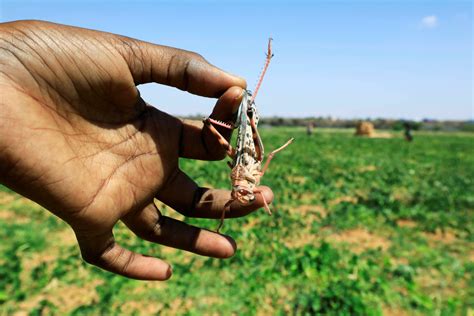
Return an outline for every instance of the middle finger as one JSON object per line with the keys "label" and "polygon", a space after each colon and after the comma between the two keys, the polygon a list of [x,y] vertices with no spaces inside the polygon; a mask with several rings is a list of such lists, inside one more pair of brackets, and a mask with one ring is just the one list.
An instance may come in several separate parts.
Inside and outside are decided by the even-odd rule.
{"label": "middle finger", "polygon": [[241,204],[238,200],[231,201],[231,190],[212,189],[200,187],[180,169],[176,169],[165,186],[156,196],[159,200],[185,216],[201,218],[221,218],[225,210],[225,218],[239,217],[244,216],[264,206],[265,202],[269,205],[273,200],[273,193],[270,188],[263,186],[255,188],[259,193],[255,194],[256,198],[252,203],[246,204]]}

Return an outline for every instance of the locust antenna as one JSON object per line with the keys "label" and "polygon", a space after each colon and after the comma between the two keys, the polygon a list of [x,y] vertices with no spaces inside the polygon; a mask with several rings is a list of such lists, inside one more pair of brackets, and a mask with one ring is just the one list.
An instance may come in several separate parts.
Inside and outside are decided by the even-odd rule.
{"label": "locust antenna", "polygon": [[272,50],[271,43],[273,39],[270,36],[268,43],[268,50],[266,54],[266,60],[263,69],[261,73],[258,81],[254,91],[251,98],[250,102],[253,103],[256,97],[262,82],[265,74],[267,70],[270,63],[271,58],[274,56],[272,52]]}

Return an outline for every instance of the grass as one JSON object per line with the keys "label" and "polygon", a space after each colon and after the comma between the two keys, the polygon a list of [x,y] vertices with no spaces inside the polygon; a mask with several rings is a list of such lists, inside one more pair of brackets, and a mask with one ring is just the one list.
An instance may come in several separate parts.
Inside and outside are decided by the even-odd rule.
{"label": "grass", "polygon": [[[375,315],[432,314],[447,315],[472,313],[474,302],[473,265],[474,156],[472,147],[474,136],[464,133],[418,133],[413,143],[407,143],[397,133],[391,138],[356,138],[346,130],[318,130],[309,138],[302,128],[268,128],[261,131],[268,152],[293,136],[297,141],[276,157],[261,183],[272,186],[276,196],[272,218],[261,211],[244,218],[226,221],[223,230],[237,239],[239,247],[236,257],[226,260],[209,259],[155,245],[139,240],[122,225],[117,226],[115,233],[120,243],[136,251],[163,258],[173,265],[174,276],[166,283],[133,281],[109,274],[82,262],[72,231],[61,221],[39,207],[5,188],[0,187],[0,258],[0,315],[23,311],[32,315],[51,314],[91,315],[116,313],[127,314],[151,314],[155,313],[196,315],[207,314],[285,314],[310,315],[318,313],[344,315],[360,314]],[[228,187],[228,169],[224,162],[211,163],[183,160],[180,166],[199,183],[216,187]],[[217,221],[185,219],[189,223],[215,230]],[[173,211],[165,207],[163,212],[171,216]]]}

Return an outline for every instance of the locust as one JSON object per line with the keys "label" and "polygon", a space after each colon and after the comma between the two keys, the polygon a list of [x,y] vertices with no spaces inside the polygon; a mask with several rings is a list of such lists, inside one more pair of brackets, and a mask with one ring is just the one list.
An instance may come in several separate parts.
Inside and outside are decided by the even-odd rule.
{"label": "locust", "polygon": [[[218,140],[220,144],[224,147],[228,156],[233,160],[227,163],[231,169],[230,176],[231,184],[232,188],[230,200],[225,204],[217,231],[219,231],[223,224],[226,211],[230,211],[230,206],[232,202],[237,201],[243,205],[248,205],[255,201],[257,193],[261,195],[263,199],[265,209],[270,216],[272,213],[263,193],[257,187],[260,183],[261,179],[267,170],[271,161],[275,154],[287,147],[294,140],[293,137],[282,146],[276,149],[269,154],[264,165],[264,145],[257,129],[259,117],[255,101],[256,96],[259,90],[268,67],[273,56],[272,49],[272,38],[269,38],[265,63],[253,93],[249,90],[244,90],[242,100],[238,108],[234,121],[226,122],[213,119],[209,117],[203,120],[204,124]],[[237,129],[236,143],[234,148],[219,132],[215,126],[220,126],[232,130]]]}

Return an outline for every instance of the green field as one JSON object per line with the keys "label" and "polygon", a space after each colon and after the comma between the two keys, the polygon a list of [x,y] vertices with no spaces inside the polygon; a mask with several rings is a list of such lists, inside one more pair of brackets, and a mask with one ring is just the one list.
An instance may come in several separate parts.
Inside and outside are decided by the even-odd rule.
{"label": "green field", "polygon": [[[37,205],[0,186],[0,316],[24,310],[32,315],[70,313],[76,315],[119,314],[182,314],[245,315],[302,314],[431,315],[472,315],[474,306],[474,244],[474,135],[458,133],[418,133],[412,143],[405,142],[399,133],[390,138],[356,138],[347,130],[317,130],[313,136],[307,137],[303,129],[275,128],[260,131],[268,151],[295,136],[295,143],[275,158],[261,183],[271,186],[275,192],[274,215],[270,217],[262,210],[244,218],[225,221],[223,231],[236,239],[239,249],[233,258],[225,260],[209,259],[145,242],[137,238],[122,225],[116,227],[115,232],[118,242],[136,251],[163,258],[173,265],[173,276],[168,282],[139,282],[113,275],[83,263],[71,229]],[[201,162],[182,160],[181,167],[200,184],[216,187],[228,187],[228,169],[224,162]],[[217,228],[218,221],[185,219],[191,223],[212,229]],[[174,211],[161,205],[164,214],[173,215]]]}

